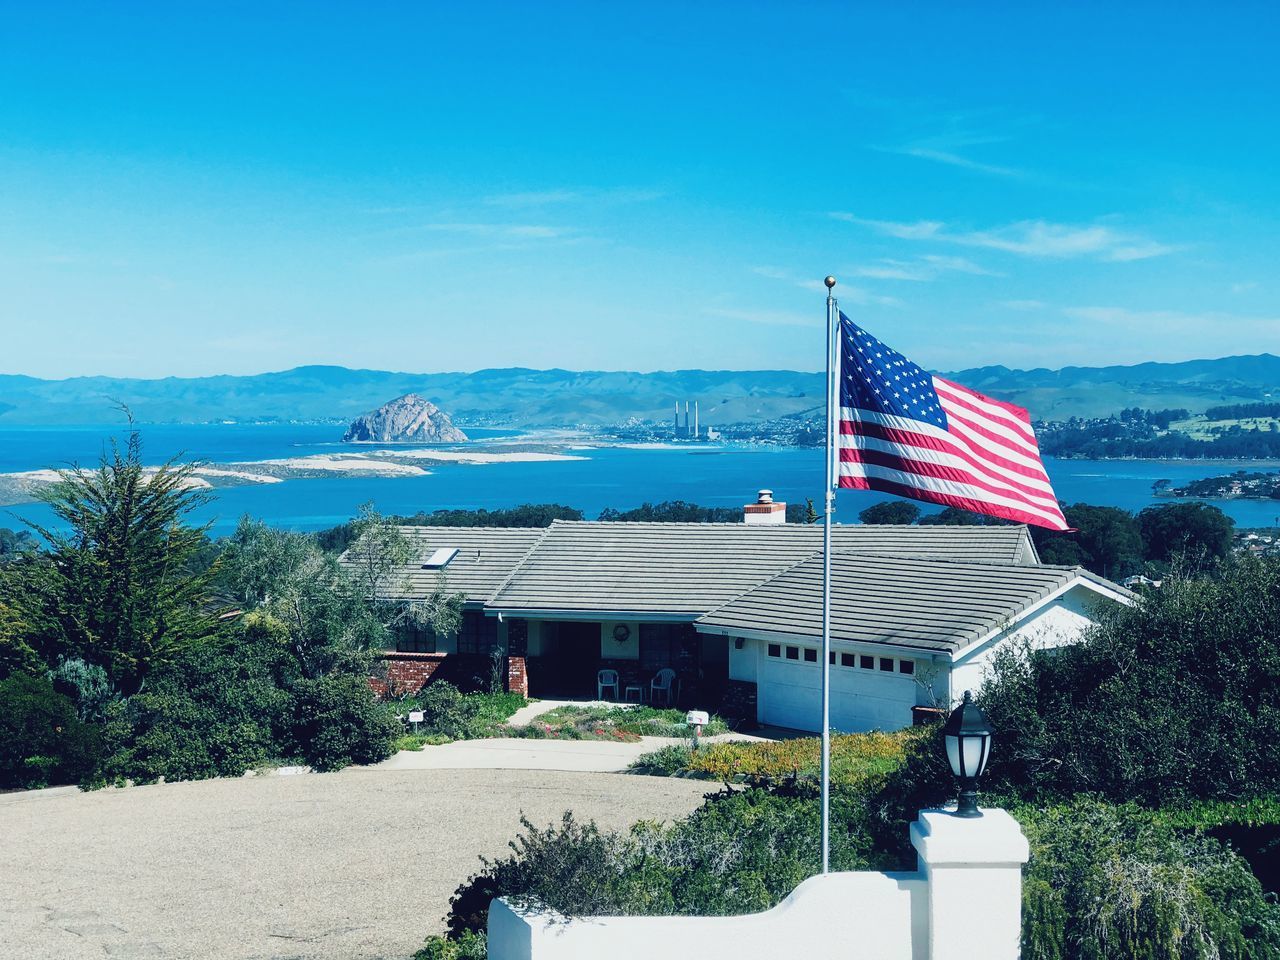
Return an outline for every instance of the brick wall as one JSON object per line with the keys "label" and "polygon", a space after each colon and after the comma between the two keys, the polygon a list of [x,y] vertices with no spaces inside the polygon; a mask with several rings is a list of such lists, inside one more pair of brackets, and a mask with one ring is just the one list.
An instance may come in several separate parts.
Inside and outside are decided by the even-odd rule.
{"label": "brick wall", "polygon": [[517,693],[527,698],[529,694],[528,671],[526,658],[522,656],[508,656],[507,661],[506,689],[510,692]]}
{"label": "brick wall", "polygon": [[369,678],[369,684],[378,696],[399,696],[416,694],[428,683],[441,667],[449,655],[441,653],[388,652],[380,657],[385,666],[380,675]]}

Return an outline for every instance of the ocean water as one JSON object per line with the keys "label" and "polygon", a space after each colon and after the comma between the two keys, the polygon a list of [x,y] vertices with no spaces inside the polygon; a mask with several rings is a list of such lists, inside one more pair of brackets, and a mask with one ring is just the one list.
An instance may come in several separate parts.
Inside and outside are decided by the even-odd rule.
{"label": "ocean water", "polygon": [[[754,499],[756,489],[770,487],[779,501],[802,502],[809,496],[820,502],[823,468],[821,449],[742,446],[674,446],[669,447],[584,449],[574,452],[588,459],[573,461],[433,466],[429,476],[401,478],[339,477],[220,489],[195,519],[211,523],[214,535],[229,533],[241,515],[251,515],[274,525],[300,530],[324,529],[347,520],[367,501],[386,514],[407,514],[446,508],[499,508],[525,503],[556,502],[579,508],[592,519],[605,507],[631,508],[645,501],[684,500],[708,506],[738,506]],[[142,427],[146,461],[156,463],[174,455],[212,461],[257,460],[364,448],[340,444],[341,427],[322,425],[218,425]],[[1163,478],[1176,484],[1240,469],[1276,469],[1280,464],[1173,461],[1048,461],[1046,465],[1059,499],[1139,510],[1159,500],[1151,495],[1152,485]],[[79,463],[93,464],[114,430],[108,427],[0,428],[0,473]],[[1242,526],[1280,525],[1280,501],[1231,500],[1216,503]],[[859,511],[890,496],[861,491],[841,491],[837,498],[837,520],[854,522]],[[49,509],[36,503],[0,508],[0,526],[17,526],[21,518],[49,522]],[[502,431],[474,431],[481,442],[504,435]]]}

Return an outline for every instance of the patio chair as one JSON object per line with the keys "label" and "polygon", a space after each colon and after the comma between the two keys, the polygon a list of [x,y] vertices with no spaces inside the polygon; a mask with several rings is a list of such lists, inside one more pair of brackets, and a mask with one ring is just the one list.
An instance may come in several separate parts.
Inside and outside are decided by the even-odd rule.
{"label": "patio chair", "polygon": [[609,699],[616,701],[620,699],[619,675],[617,671],[612,669],[602,669],[598,671],[597,682],[598,700],[605,700],[605,690],[612,690],[612,695]]}
{"label": "patio chair", "polygon": [[660,698],[665,706],[674,706],[675,696],[676,672],[670,668],[663,668],[654,676],[650,686],[650,702],[656,705]]}

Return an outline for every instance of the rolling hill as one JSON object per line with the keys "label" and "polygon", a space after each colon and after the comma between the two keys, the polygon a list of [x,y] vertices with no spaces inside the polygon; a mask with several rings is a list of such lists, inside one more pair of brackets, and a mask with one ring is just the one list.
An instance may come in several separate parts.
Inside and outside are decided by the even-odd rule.
{"label": "rolling hill", "polygon": [[[822,397],[821,374],[781,370],[747,371],[683,370],[652,372],[489,369],[466,373],[408,373],[350,369],[338,366],[309,366],[249,376],[146,379],[95,377],[48,380],[19,375],[0,375],[0,425],[55,425],[115,422],[114,403],[126,403],[140,422],[204,422],[222,420],[329,420],[342,423],[397,396],[415,392],[432,400],[464,425],[496,424],[535,427],[613,424],[632,418],[657,421],[671,417],[673,401],[698,400],[703,424],[757,421],[816,412]],[[1130,405],[1151,408],[1184,407],[1196,413],[1214,405],[1280,397],[1280,356],[1264,355],[1120,366],[1017,370],[1000,366],[976,368],[945,374],[950,378],[996,397],[1027,406],[1038,419],[1063,419],[1073,416],[1105,416]]]}

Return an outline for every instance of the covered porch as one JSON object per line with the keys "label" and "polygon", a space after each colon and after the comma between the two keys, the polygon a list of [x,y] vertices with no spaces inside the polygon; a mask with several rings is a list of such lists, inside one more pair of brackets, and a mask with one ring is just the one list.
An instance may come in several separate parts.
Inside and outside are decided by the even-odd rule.
{"label": "covered porch", "polygon": [[605,699],[650,703],[654,679],[665,669],[675,671],[671,705],[681,707],[715,708],[723,697],[728,679],[728,642],[726,638],[699,634],[690,621],[605,620],[599,619],[527,619],[526,653],[530,696],[541,698],[596,699],[602,695],[598,685],[601,671],[614,671],[617,675],[617,688],[603,691]]}

